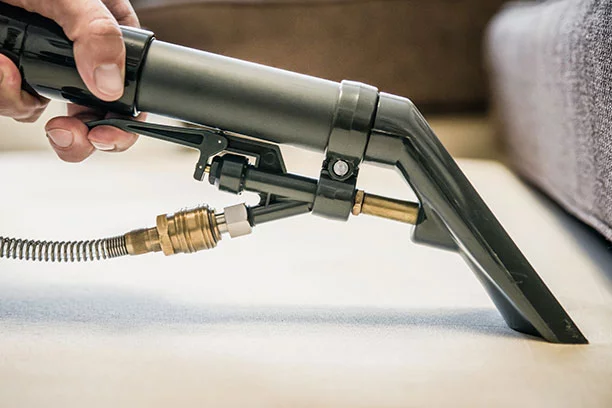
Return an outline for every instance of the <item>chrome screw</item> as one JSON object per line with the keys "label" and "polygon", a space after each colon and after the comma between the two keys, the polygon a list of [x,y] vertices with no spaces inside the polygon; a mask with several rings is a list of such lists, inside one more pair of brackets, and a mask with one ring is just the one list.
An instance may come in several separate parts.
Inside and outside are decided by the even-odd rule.
{"label": "chrome screw", "polygon": [[349,165],[346,161],[342,160],[337,160],[334,164],[332,168],[336,176],[340,177],[344,177],[348,174],[350,170],[350,166]]}

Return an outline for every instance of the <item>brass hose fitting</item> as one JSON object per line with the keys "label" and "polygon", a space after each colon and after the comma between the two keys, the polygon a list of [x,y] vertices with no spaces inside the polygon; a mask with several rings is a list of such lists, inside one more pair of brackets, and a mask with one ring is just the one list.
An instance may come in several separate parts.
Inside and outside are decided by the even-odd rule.
{"label": "brass hose fitting", "polygon": [[246,206],[242,204],[225,209],[225,213],[217,214],[212,210],[205,206],[168,215],[161,215],[157,217],[156,227],[132,231],[125,235],[125,239],[127,250],[130,255],[140,255],[152,252],[162,252],[167,256],[182,253],[192,253],[215,248],[222,237],[222,233],[229,233],[233,238],[251,233]]}
{"label": "brass hose fitting", "polygon": [[185,211],[170,215],[161,215],[157,217],[157,231],[159,236],[159,240],[162,250],[166,256],[173,255],[179,253],[192,253],[215,248],[221,239],[221,235],[214,212],[206,207],[202,207],[189,211]]}
{"label": "brass hose fitting", "polygon": [[214,212],[207,207],[202,207],[167,215],[161,215],[157,217],[156,227],[152,228],[133,231],[125,235],[126,244],[129,255],[139,255],[152,252],[163,252],[166,256],[182,253],[191,253],[214,248],[221,239],[221,235]]}

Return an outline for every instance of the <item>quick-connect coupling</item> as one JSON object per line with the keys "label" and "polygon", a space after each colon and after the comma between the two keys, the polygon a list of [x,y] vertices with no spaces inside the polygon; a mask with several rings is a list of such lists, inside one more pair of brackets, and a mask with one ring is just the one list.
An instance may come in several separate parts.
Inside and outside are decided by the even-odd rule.
{"label": "quick-connect coupling", "polygon": [[210,210],[206,207],[202,207],[194,210],[180,212],[170,215],[161,215],[157,217],[157,230],[162,251],[167,256],[179,253],[194,253],[203,250],[213,249],[221,239],[221,234],[219,230],[214,211]]}
{"label": "quick-connect coupling", "polygon": [[215,248],[222,237],[225,232],[234,238],[252,233],[247,207],[243,204],[226,208],[224,213],[217,214],[207,206],[200,207],[171,214],[157,216],[156,227],[152,228],[133,231],[125,235],[125,241],[129,255],[140,255],[152,252],[162,252],[167,256],[182,253],[192,253]]}

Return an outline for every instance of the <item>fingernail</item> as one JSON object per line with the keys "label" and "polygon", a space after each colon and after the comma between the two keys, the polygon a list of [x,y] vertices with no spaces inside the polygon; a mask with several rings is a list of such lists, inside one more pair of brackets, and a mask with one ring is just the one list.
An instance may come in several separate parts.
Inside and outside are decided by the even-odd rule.
{"label": "fingernail", "polygon": [[116,146],[114,145],[107,144],[91,141],[92,145],[98,150],[103,151],[110,151],[115,150]]}
{"label": "fingernail", "polygon": [[66,148],[71,146],[73,144],[74,138],[73,134],[69,131],[61,129],[54,129],[47,132],[48,137],[52,140],[55,145],[62,148]]}
{"label": "fingernail", "polygon": [[94,75],[94,79],[98,90],[107,95],[115,97],[120,97],[123,92],[123,81],[120,68],[115,64],[103,64],[96,68]]}

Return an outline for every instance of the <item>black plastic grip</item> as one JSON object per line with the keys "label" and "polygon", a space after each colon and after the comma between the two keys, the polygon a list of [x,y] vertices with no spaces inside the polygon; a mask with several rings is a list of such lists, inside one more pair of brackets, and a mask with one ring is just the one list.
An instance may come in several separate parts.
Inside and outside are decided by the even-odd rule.
{"label": "black plastic grip", "polygon": [[339,83],[154,40],[152,33],[132,28],[122,28],[127,51],[127,65],[125,93],[119,101],[108,103],[99,100],[88,91],[76,70],[72,44],[57,24],[41,16],[0,2],[0,52],[10,57],[18,66],[24,79],[24,89],[54,99],[67,100],[76,104],[100,108],[117,113],[132,114],[143,111],[244,134],[268,141],[305,146],[322,151],[326,149],[341,91]]}
{"label": "black plastic grip", "polygon": [[112,102],[104,102],[92,95],[82,80],[77,70],[73,52],[73,44],[66,36],[61,28],[54,22],[37,14],[0,2],[0,52],[10,58],[20,70],[23,79],[23,88],[32,93],[36,93],[52,99],[63,99],[79,105],[93,107],[128,115],[136,115],[138,110],[136,104],[138,82],[145,57],[153,36],[151,32],[133,28],[121,27],[126,47],[126,69],[124,94],[119,100]]}

